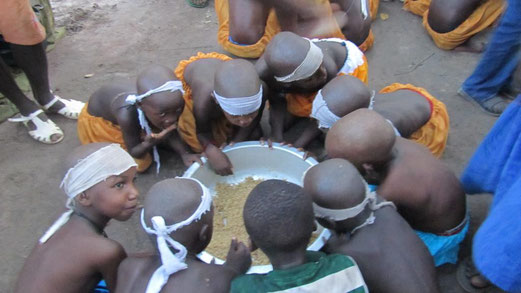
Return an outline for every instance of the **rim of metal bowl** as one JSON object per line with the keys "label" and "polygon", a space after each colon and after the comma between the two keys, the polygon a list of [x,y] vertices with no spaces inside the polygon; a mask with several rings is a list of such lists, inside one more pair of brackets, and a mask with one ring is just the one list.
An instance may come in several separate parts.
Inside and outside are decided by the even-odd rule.
{"label": "rim of metal bowl", "polygon": [[[249,141],[245,142],[241,142],[231,145],[226,146],[223,150],[224,153],[238,149],[244,148],[269,147],[267,143],[262,143],[258,141]],[[318,251],[325,243],[325,242],[331,235],[328,229],[324,228],[318,238],[306,249],[309,250]],[[294,147],[278,143],[273,143],[271,148],[287,152],[302,159],[304,158],[305,152],[299,150]],[[225,261],[212,255],[204,250],[197,256],[203,261],[209,263],[213,261],[217,264],[223,264]],[[251,266],[247,273],[247,274],[258,273],[267,273],[274,269],[270,263],[269,265],[259,265]],[[194,173],[202,166],[196,162],[191,165],[184,173],[182,177],[192,177]],[[308,157],[305,161],[311,166],[318,164],[318,161],[312,157]],[[207,163],[207,159],[203,157],[202,159],[203,163]]]}

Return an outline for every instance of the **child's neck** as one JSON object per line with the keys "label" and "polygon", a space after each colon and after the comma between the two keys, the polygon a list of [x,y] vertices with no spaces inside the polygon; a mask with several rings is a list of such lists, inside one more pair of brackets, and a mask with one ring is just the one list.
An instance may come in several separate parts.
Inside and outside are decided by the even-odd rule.
{"label": "child's neck", "polygon": [[306,248],[300,248],[290,252],[285,252],[277,254],[272,257],[269,257],[270,260],[274,269],[280,270],[292,268],[307,263],[306,254]]}
{"label": "child's neck", "polygon": [[74,215],[81,219],[85,221],[95,230],[100,234],[104,235],[104,229],[110,219],[110,218],[103,216],[100,215],[89,209],[77,208],[75,208],[73,214]]}

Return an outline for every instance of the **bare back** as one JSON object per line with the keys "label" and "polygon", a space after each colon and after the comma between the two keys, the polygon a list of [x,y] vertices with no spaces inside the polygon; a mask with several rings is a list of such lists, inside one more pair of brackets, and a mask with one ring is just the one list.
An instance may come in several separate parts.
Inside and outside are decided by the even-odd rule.
{"label": "bare back", "polygon": [[[347,21],[341,29],[346,38],[358,46],[362,44],[366,39],[369,34],[370,29],[372,20],[369,14],[369,1],[365,0],[333,0],[332,3],[336,3],[340,6],[342,10],[340,13],[347,15]],[[368,12],[368,15],[365,20],[362,11],[362,7],[361,1],[365,1]]]}
{"label": "bare back", "polygon": [[96,233],[88,224],[79,222],[84,220],[71,218],[68,223],[61,228],[44,244],[38,243],[28,257],[19,275],[15,291],[24,293],[37,292],[43,293],[48,292],[89,292],[93,290],[98,282],[104,278],[110,290],[114,290],[117,273],[117,267],[126,255],[121,245]]}
{"label": "bare back", "polygon": [[[187,259],[188,268],[171,275],[161,292],[202,292],[229,292],[231,281],[237,275],[230,270],[220,265],[207,264],[200,261]],[[159,255],[149,255],[147,256],[141,256],[129,257],[122,262],[118,272],[118,284],[116,293],[124,293],[145,292],[146,288],[151,277],[155,270],[161,265]]]}
{"label": "bare back", "polygon": [[406,90],[402,89],[394,92],[375,95],[373,109],[387,119],[389,119],[398,130],[402,136],[406,138],[424,125],[429,119],[431,114],[430,103],[420,94],[410,90]]}
{"label": "bare back", "polygon": [[483,0],[432,0],[429,8],[428,17],[428,22],[433,30],[439,33],[444,33],[452,31],[464,22],[474,11],[480,4]]}
{"label": "bare back", "polygon": [[374,223],[360,229],[339,247],[328,253],[340,253],[353,257],[357,263],[371,292],[382,293],[398,293],[439,292],[436,279],[436,275],[433,260],[428,250],[404,219],[391,207],[383,207],[375,212],[376,219]]}
{"label": "bare back", "polygon": [[112,111],[114,103],[119,104],[116,106],[122,106],[126,97],[130,94],[135,94],[137,91],[135,82],[127,81],[120,81],[105,85],[100,88],[91,95],[88,105],[88,113],[96,117],[100,117],[113,123],[118,124],[117,114],[113,111]]}
{"label": "bare back", "polygon": [[198,133],[203,132],[211,132],[211,121],[224,116],[218,105],[211,96],[214,89],[214,81],[215,73],[219,65],[224,61],[219,59],[210,58],[206,59],[200,59],[189,64],[186,68],[184,74],[185,82],[192,88],[193,111],[197,126]]}
{"label": "bare back", "polygon": [[442,233],[455,227],[463,221],[466,211],[465,194],[457,177],[444,163],[434,157],[424,146],[397,136],[395,146],[395,157],[389,164],[384,172],[386,174],[377,191],[379,195],[396,204],[400,213],[414,229],[432,233]]}

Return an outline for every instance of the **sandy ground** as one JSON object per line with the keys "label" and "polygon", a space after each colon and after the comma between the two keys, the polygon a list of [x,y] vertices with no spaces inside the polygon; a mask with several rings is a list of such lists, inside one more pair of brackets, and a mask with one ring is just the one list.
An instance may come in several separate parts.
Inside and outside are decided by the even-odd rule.
{"label": "sandy ground", "polygon": [[[53,89],[63,97],[86,101],[91,93],[101,85],[116,79],[131,79],[142,67],[155,63],[164,64],[173,67],[181,60],[198,52],[223,51],[216,42],[217,20],[212,3],[205,9],[190,8],[184,1],[151,0],[147,1],[117,0],[85,1],[71,0],[54,0],[57,23],[68,26],[68,34],[48,55],[50,76]],[[409,83],[424,87],[446,104],[451,118],[451,132],[443,159],[457,174],[461,172],[475,148],[494,123],[495,119],[483,113],[455,94],[462,82],[471,72],[479,59],[476,54],[443,51],[437,48],[423,29],[420,18],[401,9],[401,2],[381,2],[379,13],[388,13],[388,20],[377,19],[373,25],[375,45],[367,54],[370,66],[370,87],[377,89],[394,82]],[[74,121],[59,117],[52,117],[65,132],[65,140],[58,145],[50,146],[33,141],[23,126],[5,122],[0,125],[0,160],[2,168],[0,179],[2,190],[0,197],[0,292],[10,292],[25,258],[42,233],[58,216],[63,209],[65,196],[58,186],[62,176],[61,157],[79,144]],[[129,253],[150,249],[150,242],[139,225],[137,213],[126,223],[113,222],[107,229],[109,236],[121,242]],[[162,153],[163,167],[159,176],[150,172],[139,177],[138,184],[143,196],[154,182],[183,173],[184,167],[176,155]],[[471,236],[486,216],[491,197],[487,195],[468,196],[472,221]],[[438,270],[442,292],[463,292],[456,283],[454,265],[446,265]],[[461,256],[470,255],[470,235],[463,245]],[[485,40],[488,32],[478,35],[478,39]],[[93,74],[92,78],[84,78],[88,74]]]}

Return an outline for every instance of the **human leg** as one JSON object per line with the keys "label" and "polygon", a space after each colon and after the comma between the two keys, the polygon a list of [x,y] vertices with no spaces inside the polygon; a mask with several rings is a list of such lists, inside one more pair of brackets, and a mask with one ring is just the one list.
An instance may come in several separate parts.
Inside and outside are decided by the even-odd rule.
{"label": "human leg", "polygon": [[493,113],[500,114],[506,107],[506,103],[501,104],[496,98],[501,88],[509,83],[512,75],[519,61],[519,49],[521,45],[521,2],[517,1],[509,1],[506,11],[494,33],[489,44],[478,65],[473,72],[462,85],[462,91],[477,102],[482,106],[488,100],[496,99],[497,103],[485,108]]}
{"label": "human leg", "polygon": [[246,0],[229,0],[229,15],[230,19],[229,36],[233,42],[243,45],[251,45],[256,43],[264,36],[266,24],[271,7],[262,1]]}
{"label": "human leg", "polygon": [[37,105],[25,96],[18,86],[10,73],[9,69],[2,59],[0,57],[0,92],[5,96],[15,105],[22,115],[26,116],[34,112],[39,109],[38,105]]}

